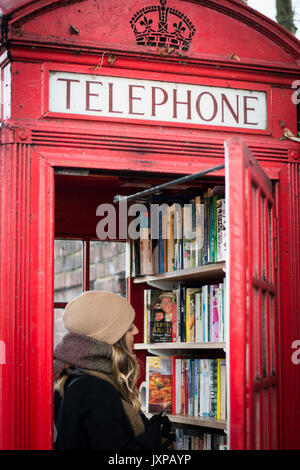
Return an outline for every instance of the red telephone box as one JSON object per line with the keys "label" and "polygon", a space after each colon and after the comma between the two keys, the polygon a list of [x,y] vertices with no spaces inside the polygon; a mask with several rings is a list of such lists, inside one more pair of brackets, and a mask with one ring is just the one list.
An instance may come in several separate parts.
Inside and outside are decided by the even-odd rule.
{"label": "red telephone box", "polygon": [[[299,297],[300,267],[299,221],[300,217],[300,150],[297,138],[297,80],[299,76],[299,41],[276,24],[237,0],[142,0],[125,2],[82,0],[10,0],[2,3],[1,54],[1,282],[0,376],[1,380],[0,443],[1,449],[51,449],[53,440],[52,371],[53,349],[53,237],[96,237],[96,208],[100,202],[112,202],[115,194],[129,194],[139,189],[140,178],[152,185],[226,164],[215,176],[225,183],[228,205],[228,255],[226,270],[229,298],[227,303],[229,326],[227,353],[229,362],[229,415],[227,428],[230,449],[299,449],[299,397],[300,367],[297,351],[300,343]],[[141,301],[134,298],[135,288],[130,278],[127,292],[137,311],[141,308]],[[120,186],[120,176],[136,181],[130,190]],[[82,288],[89,289],[89,282],[86,277]]]}

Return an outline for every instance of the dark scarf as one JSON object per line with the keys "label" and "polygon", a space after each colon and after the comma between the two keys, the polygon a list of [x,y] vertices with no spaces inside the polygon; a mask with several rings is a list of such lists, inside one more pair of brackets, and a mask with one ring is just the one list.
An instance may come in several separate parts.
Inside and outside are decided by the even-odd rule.
{"label": "dark scarf", "polygon": [[112,347],[108,344],[97,340],[87,336],[71,333],[67,333],[56,347],[54,351],[54,380],[58,379],[63,372],[69,373],[72,368],[79,368],[81,373],[89,374],[105,380],[113,385],[121,395],[124,410],[132,427],[135,436],[142,434],[145,430],[142,418],[135,410],[129,400],[126,386],[117,381],[112,372]]}

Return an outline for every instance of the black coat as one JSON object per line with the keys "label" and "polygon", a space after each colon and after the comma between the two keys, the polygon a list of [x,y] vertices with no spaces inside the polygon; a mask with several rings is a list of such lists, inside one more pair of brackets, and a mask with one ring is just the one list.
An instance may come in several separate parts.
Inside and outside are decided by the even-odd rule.
{"label": "black coat", "polygon": [[69,378],[66,383],[64,397],[62,401],[57,390],[55,394],[55,420],[57,432],[57,437],[55,445],[56,450],[152,450],[161,448],[160,432],[157,427],[151,425],[142,413],[141,416],[145,425],[145,432],[136,438],[123,407],[120,394],[113,385],[102,379],[89,375],[83,375],[74,380],[74,377]]}

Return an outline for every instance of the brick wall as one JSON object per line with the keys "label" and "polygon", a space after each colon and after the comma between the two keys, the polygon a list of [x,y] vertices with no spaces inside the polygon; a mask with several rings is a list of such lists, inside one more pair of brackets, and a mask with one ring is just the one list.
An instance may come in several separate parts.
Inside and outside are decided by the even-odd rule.
{"label": "brick wall", "polygon": [[[101,241],[90,242],[90,290],[97,290],[114,292],[126,297],[125,262],[125,251],[126,247],[125,243],[121,243]],[[68,302],[83,292],[83,242],[71,240],[56,240],[54,251],[54,302]],[[54,346],[61,340],[66,331],[63,326],[62,318],[63,314],[63,309],[54,309]]]}

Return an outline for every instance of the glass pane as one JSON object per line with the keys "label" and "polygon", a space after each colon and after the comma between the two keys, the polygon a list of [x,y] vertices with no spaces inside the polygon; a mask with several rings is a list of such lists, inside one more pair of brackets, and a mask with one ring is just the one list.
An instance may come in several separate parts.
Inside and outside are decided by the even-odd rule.
{"label": "glass pane", "polygon": [[266,280],[266,258],[265,227],[265,202],[266,200],[264,196],[262,195],[260,199],[260,211],[261,217],[260,221],[261,237],[261,258],[262,256],[261,263],[261,274],[260,272],[261,277],[265,282]]}
{"label": "glass pane", "polygon": [[252,322],[252,326],[253,324],[252,331],[253,359],[254,364],[253,365],[253,375],[256,379],[260,378],[260,368],[259,353],[260,349],[259,338],[260,338],[259,333],[259,291],[257,288],[253,288],[252,292],[253,294],[253,301]]}
{"label": "glass pane", "polygon": [[272,438],[271,442],[272,450],[275,450],[277,446],[277,392],[276,387],[272,386],[270,390],[271,396],[271,417],[272,429],[271,427]]}
{"label": "glass pane", "polygon": [[261,421],[260,398],[260,394],[259,392],[254,395],[254,412],[255,426],[253,427],[254,433],[254,445],[256,450],[260,450],[261,443],[260,440],[260,433],[261,435],[260,428]]}
{"label": "glass pane", "polygon": [[126,277],[125,273],[126,259],[126,243],[122,242],[98,241],[90,241],[90,290],[94,290],[107,291],[117,293],[126,298]]}
{"label": "glass pane", "polygon": [[276,372],[275,367],[275,307],[274,296],[271,294],[269,294],[269,305],[270,311],[269,315],[270,329],[270,363],[271,375],[275,375]]}
{"label": "glass pane", "polygon": [[273,208],[271,204],[269,202],[268,207],[268,220],[269,240],[269,277],[268,281],[272,284],[274,284],[273,265],[273,252],[274,248],[273,243],[274,230],[273,217]]}
{"label": "glass pane", "polygon": [[54,348],[55,348],[57,344],[61,341],[63,337],[68,331],[64,328],[62,319],[63,317],[64,309],[62,308],[57,308],[55,309],[54,310]]}
{"label": "glass pane", "polygon": [[266,333],[266,294],[262,291],[261,298],[261,344],[262,366],[262,377],[266,377],[267,375],[267,362],[266,353],[267,355],[266,346],[266,340],[267,342]]}
{"label": "glass pane", "polygon": [[258,275],[258,262],[259,258],[258,251],[258,236],[259,238],[258,229],[258,223],[257,216],[258,218],[257,201],[257,188],[252,183],[251,192],[251,201],[252,221],[252,225],[253,227],[252,232],[253,236],[251,237],[252,239],[252,254],[253,272],[253,276],[257,277]]}
{"label": "glass pane", "polygon": [[263,421],[264,431],[264,449],[266,450],[268,449],[269,441],[269,434],[268,430],[269,422],[269,405],[268,401],[269,389],[264,389],[263,391],[263,395],[264,405],[263,403],[264,411]]}
{"label": "glass pane", "polygon": [[54,249],[54,302],[67,302],[82,293],[83,289],[83,242],[76,240],[55,240]]}

